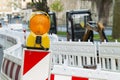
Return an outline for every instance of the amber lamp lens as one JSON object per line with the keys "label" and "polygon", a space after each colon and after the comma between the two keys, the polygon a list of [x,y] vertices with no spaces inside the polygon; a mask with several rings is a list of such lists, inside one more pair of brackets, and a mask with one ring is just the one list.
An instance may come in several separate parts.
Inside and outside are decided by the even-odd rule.
{"label": "amber lamp lens", "polygon": [[44,14],[37,14],[33,16],[30,20],[30,30],[36,34],[36,35],[40,35],[44,34],[48,32],[50,28],[50,21],[48,16]]}

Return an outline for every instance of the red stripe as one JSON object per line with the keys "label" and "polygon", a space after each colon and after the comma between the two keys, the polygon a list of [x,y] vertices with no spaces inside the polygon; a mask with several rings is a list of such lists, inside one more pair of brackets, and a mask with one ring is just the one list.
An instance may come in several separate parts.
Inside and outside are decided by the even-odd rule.
{"label": "red stripe", "polygon": [[88,80],[88,78],[80,77],[78,77],[72,76],[72,80]]}
{"label": "red stripe", "polygon": [[20,70],[21,66],[19,65],[18,65],[16,70],[15,79],[16,80],[18,80]]}
{"label": "red stripe", "polygon": [[7,74],[8,68],[10,61],[8,59],[7,62],[5,70],[5,74]]}
{"label": "red stripe", "polygon": [[[50,76],[50,80],[54,80],[54,74],[51,74]],[[45,79],[48,80],[48,79],[49,78]]]}
{"label": "red stripe", "polygon": [[51,74],[50,79],[50,80],[54,80],[54,74]]}
{"label": "red stripe", "polygon": [[10,76],[8,77],[12,78],[13,71],[15,63],[12,62],[12,63],[10,71]]}

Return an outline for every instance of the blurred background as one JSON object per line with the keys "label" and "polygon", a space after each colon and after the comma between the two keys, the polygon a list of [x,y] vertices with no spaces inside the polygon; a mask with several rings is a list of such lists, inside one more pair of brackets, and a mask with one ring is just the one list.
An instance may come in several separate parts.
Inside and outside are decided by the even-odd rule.
{"label": "blurred background", "polygon": [[[24,27],[27,28],[29,27],[29,20],[32,13],[32,12],[36,11],[40,11],[40,10],[44,11],[48,13],[49,12],[54,12],[56,16],[55,19],[57,25],[58,35],[59,33],[65,35],[67,34],[63,32],[66,32],[66,12],[69,11],[73,10],[88,9],[90,10],[92,15],[91,16],[94,21],[99,22],[99,21],[103,23],[105,27],[106,28],[108,29],[108,33],[115,39],[119,39],[120,37],[120,32],[119,34],[120,28],[119,29],[120,22],[119,24],[120,14],[119,15],[120,8],[119,10],[120,5],[120,1],[118,0],[0,0],[0,22],[2,25],[3,26],[7,26],[9,24],[15,23],[20,24],[18,23],[23,24]],[[109,32],[110,29],[111,32]]]}

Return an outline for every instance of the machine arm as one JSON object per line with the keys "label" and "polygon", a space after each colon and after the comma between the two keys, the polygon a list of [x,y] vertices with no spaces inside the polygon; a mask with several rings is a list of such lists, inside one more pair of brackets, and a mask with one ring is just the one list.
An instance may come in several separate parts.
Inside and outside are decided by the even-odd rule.
{"label": "machine arm", "polygon": [[[95,26],[94,24],[94,26],[89,23],[88,23],[86,27],[86,31],[83,37],[83,40],[81,41],[88,41],[89,38],[91,40],[90,36],[91,36],[93,31],[95,31],[99,33],[100,38],[103,43],[105,39],[108,43],[108,40],[106,36],[104,31],[104,27],[102,23],[98,22],[99,23],[93,23],[97,25]],[[93,36],[91,37],[93,38]],[[92,40],[93,40],[94,39],[92,39]]]}

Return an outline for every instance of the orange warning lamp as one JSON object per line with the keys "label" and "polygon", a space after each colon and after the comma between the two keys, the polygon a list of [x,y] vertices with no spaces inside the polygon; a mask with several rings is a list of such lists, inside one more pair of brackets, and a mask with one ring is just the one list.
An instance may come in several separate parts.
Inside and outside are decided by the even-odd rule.
{"label": "orange warning lamp", "polygon": [[37,14],[33,16],[30,20],[30,30],[37,35],[42,35],[48,32],[50,28],[50,22],[49,17],[45,14]]}
{"label": "orange warning lamp", "polygon": [[50,26],[50,21],[49,16],[45,13],[41,12],[43,13],[35,14],[33,15],[30,20],[30,24],[29,24],[31,32],[30,33],[27,39],[27,40],[26,44],[27,48],[39,49],[44,50],[49,50],[50,45],[50,41],[49,37],[47,33],[49,32]]}

